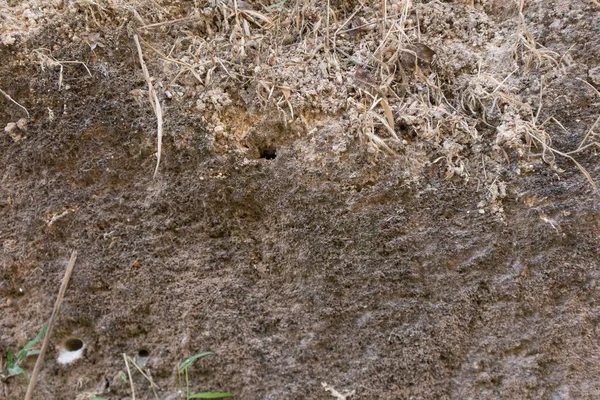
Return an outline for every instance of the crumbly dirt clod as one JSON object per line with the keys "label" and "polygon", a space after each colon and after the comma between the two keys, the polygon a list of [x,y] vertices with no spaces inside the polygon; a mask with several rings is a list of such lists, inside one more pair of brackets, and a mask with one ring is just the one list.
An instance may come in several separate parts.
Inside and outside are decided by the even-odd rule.
{"label": "crumbly dirt clod", "polygon": [[[159,388],[155,390],[135,368],[131,370],[137,399],[176,399],[181,388],[176,367],[190,355],[209,350],[216,354],[196,362],[189,370],[191,390],[233,392],[238,399],[325,399],[348,395],[348,399],[600,399],[598,356],[600,205],[598,190],[600,138],[600,7],[592,0],[462,1],[389,0],[384,2],[318,1],[196,0],[182,3],[163,0],[0,1],[0,90],[0,186],[0,373],[7,374],[7,349],[21,349],[48,320],[71,250],[79,255],[36,389],[39,399],[130,399],[131,393],[123,352],[135,360]],[[133,36],[137,33],[145,62],[164,117],[161,162],[156,179],[157,121]],[[71,337],[83,341],[84,356],[68,366],[56,362],[62,344]],[[1,380],[0,398],[23,399],[28,383],[20,376]],[[31,356],[22,366],[30,372],[35,360]]]}

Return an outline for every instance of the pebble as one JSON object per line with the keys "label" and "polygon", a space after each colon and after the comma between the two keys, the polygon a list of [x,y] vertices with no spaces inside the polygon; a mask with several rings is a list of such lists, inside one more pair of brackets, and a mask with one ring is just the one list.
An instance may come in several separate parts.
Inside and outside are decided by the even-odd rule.
{"label": "pebble", "polygon": [[17,127],[17,124],[13,122],[9,122],[5,127],[4,130],[6,133],[11,134],[14,132]]}
{"label": "pebble", "polygon": [[28,122],[26,118],[22,118],[17,121],[16,126],[22,131],[26,131],[27,129],[27,122]]}

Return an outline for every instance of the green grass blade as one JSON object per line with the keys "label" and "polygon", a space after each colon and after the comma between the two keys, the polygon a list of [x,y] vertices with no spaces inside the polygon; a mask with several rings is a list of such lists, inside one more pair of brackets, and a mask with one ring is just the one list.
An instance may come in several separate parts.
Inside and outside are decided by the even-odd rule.
{"label": "green grass blade", "polygon": [[235,395],[231,393],[215,392],[205,392],[203,393],[196,393],[189,396],[188,395],[188,399],[216,399],[221,398],[232,397]]}
{"label": "green grass blade", "polygon": [[210,352],[204,352],[196,354],[183,361],[179,367],[179,371],[181,372],[188,368],[194,361],[200,358],[210,355],[214,354],[215,353],[208,351]]}
{"label": "green grass blade", "polygon": [[27,381],[29,381],[29,378],[27,373],[24,369],[19,366],[13,366],[12,368],[8,368],[9,377],[10,376],[16,376],[22,374],[26,377]]}
{"label": "green grass blade", "polygon": [[27,351],[23,349],[17,353],[17,362],[19,363],[23,361],[27,356]]}
{"label": "green grass blade", "polygon": [[43,338],[46,333],[48,327],[47,323],[32,341],[28,342],[18,354],[16,358],[20,361],[24,360],[26,357],[30,355],[30,350]]}
{"label": "green grass blade", "polygon": [[10,371],[10,368],[14,367],[14,361],[12,349],[9,348],[7,352],[7,362],[8,368]]}

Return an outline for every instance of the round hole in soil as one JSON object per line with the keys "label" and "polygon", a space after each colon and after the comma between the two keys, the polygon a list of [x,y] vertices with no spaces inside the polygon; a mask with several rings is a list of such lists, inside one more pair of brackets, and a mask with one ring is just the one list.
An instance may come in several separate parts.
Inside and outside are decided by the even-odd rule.
{"label": "round hole in soil", "polygon": [[262,159],[271,160],[276,158],[276,149],[273,147],[265,147],[259,149],[260,157]]}
{"label": "round hole in soil", "polygon": [[140,349],[138,352],[138,357],[143,358],[145,358],[149,356],[150,352],[146,349]]}
{"label": "round hole in soil", "polygon": [[59,356],[57,360],[59,364],[68,364],[82,357],[83,355],[83,351],[85,346],[84,342],[80,339],[75,337],[71,337],[64,341],[60,347]]}
{"label": "round hole in soil", "polygon": [[73,352],[77,351],[83,348],[84,343],[81,339],[73,337],[68,339],[64,342],[64,348],[66,351]]}

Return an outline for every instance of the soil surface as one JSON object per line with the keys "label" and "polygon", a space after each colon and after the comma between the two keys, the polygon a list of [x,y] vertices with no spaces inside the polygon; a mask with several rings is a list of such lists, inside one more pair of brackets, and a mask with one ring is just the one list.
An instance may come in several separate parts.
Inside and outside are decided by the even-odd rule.
{"label": "soil surface", "polygon": [[[600,91],[600,5],[591,0],[526,0],[522,6],[508,1],[332,1],[328,12],[326,2],[204,1],[0,1],[0,100],[0,312],[0,365],[6,376],[8,349],[18,350],[35,337],[49,318],[72,250],[79,254],[35,391],[38,399],[131,399],[123,353],[134,359],[159,388],[155,388],[130,364],[136,399],[184,399],[176,367],[189,356],[206,350],[214,353],[189,367],[190,391],[231,392],[242,399],[599,399],[600,373],[600,198],[593,182],[600,183],[599,142]],[[160,166],[153,178],[157,157],[157,120],[133,35],[140,36],[143,56],[164,117]],[[0,398],[23,399],[28,384],[23,375],[1,379]],[[84,342],[82,357],[68,364],[57,363],[60,350],[75,337]],[[31,355],[21,366],[31,373],[36,357]]]}

